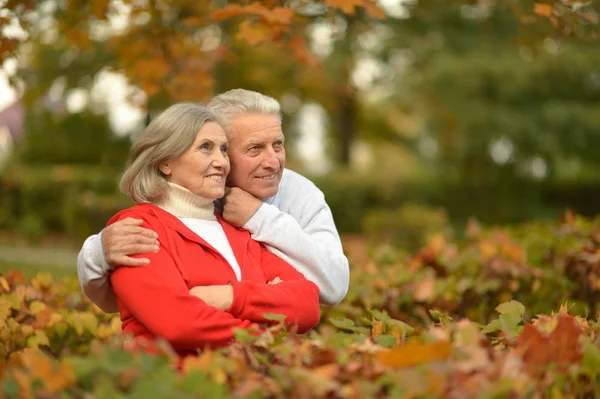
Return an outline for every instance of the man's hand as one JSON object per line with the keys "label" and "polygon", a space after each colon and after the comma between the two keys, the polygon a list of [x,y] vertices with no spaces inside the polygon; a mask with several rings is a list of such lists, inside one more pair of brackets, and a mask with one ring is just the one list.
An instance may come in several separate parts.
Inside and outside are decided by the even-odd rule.
{"label": "man's hand", "polygon": [[216,285],[212,286],[198,286],[194,287],[190,290],[190,294],[201,299],[209,305],[224,311],[230,307],[233,301],[233,287],[230,285]]}
{"label": "man's hand", "polygon": [[280,283],[283,282],[279,277],[275,277],[275,278],[267,283],[269,285],[275,285]]}
{"label": "man's hand", "polygon": [[243,190],[237,187],[231,187],[223,200],[223,211],[222,215],[225,221],[236,227],[243,227],[246,223],[258,209],[261,205],[262,201]]}
{"label": "man's hand", "polygon": [[141,227],[144,221],[140,219],[127,218],[110,225],[105,228],[102,233],[103,250],[107,260],[112,266],[143,266],[149,263],[149,259],[145,258],[132,258],[131,255],[134,255],[159,251],[159,245],[157,232]]}

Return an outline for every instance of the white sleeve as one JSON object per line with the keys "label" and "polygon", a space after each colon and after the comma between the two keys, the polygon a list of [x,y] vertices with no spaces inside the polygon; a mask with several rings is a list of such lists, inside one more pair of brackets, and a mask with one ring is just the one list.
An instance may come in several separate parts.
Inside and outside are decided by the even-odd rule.
{"label": "white sleeve", "polygon": [[82,288],[86,296],[102,310],[107,313],[119,312],[116,302],[116,297],[112,289],[110,282],[110,275],[111,267],[105,258],[103,250],[101,233],[98,234],[88,237],[84,243],[82,248],[78,255],[77,262],[77,268],[79,280]]}
{"label": "white sleeve", "polygon": [[308,279],[316,284],[320,290],[320,301],[325,304],[333,305],[341,302],[347,293],[349,282],[349,267],[347,258],[344,254],[339,236],[329,207],[323,199],[307,214],[303,209],[303,218],[310,220],[303,229],[293,216],[279,210],[276,206],[264,203],[260,207],[244,226],[251,234],[254,239],[263,243],[271,251],[292,265]]}

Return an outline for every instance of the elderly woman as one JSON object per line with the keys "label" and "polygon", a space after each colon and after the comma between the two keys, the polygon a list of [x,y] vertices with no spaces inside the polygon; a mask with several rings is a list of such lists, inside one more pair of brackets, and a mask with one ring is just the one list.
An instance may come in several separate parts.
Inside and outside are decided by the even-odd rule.
{"label": "elderly woman", "polygon": [[157,232],[160,245],[153,253],[135,255],[151,260],[146,267],[116,267],[110,278],[116,296],[124,331],[139,339],[165,338],[181,356],[196,352],[200,348],[225,346],[234,339],[233,328],[249,328],[259,323],[271,323],[263,316],[267,313],[283,314],[288,325],[293,325],[300,334],[315,326],[319,319],[319,289],[291,266],[267,250],[246,231],[228,225],[214,210],[213,201],[224,196],[226,179],[230,168],[227,152],[227,137],[210,110],[196,104],[178,104],[172,106],[151,122],[132,147],[129,166],[123,174],[120,187],[138,204],[115,215],[108,224],[127,218],[144,219],[144,227]]}

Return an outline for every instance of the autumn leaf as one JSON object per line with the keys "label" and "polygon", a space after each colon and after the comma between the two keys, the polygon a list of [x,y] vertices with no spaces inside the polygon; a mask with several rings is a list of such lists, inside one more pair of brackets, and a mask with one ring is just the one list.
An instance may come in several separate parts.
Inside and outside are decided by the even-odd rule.
{"label": "autumn leaf", "polygon": [[351,15],[355,15],[355,7],[363,6],[363,2],[360,0],[325,0],[324,2],[328,5],[335,8],[339,9],[346,14]]}
{"label": "autumn leaf", "polygon": [[517,339],[517,348],[523,352],[522,358],[528,369],[532,375],[537,375],[547,369],[550,364],[556,364],[558,372],[566,372],[567,368],[570,364],[579,363],[582,357],[579,344],[579,339],[582,334],[582,330],[578,327],[573,316],[561,316],[552,334],[546,336],[541,333],[531,324],[527,324],[522,332]]}
{"label": "autumn leaf", "polygon": [[378,6],[375,0],[363,0],[361,5],[365,10],[370,17],[376,19],[385,19],[386,15],[384,11]]}
{"label": "autumn leaf", "polygon": [[72,384],[75,380],[75,376],[72,369],[69,364],[63,361],[57,365],[53,365],[51,359],[40,351],[36,349],[31,349],[23,353],[23,360],[24,364],[31,372],[33,376],[41,380],[44,388],[51,393],[55,393],[59,392],[66,387]]}
{"label": "autumn leaf", "polygon": [[414,366],[420,364],[435,361],[439,361],[447,359],[452,354],[452,348],[449,342],[442,341],[431,343],[421,343],[415,340],[411,340],[401,347],[385,350],[378,353],[378,358],[384,365],[397,368]]}
{"label": "autumn leaf", "polygon": [[243,7],[237,4],[229,4],[223,8],[219,10],[214,11],[211,15],[211,19],[218,21],[227,19],[241,15],[243,10]]}
{"label": "autumn leaf", "polygon": [[414,294],[414,299],[419,302],[427,302],[434,298],[435,290],[435,278],[430,276],[417,282],[415,287]]}
{"label": "autumn leaf", "polygon": [[248,20],[245,20],[240,24],[236,39],[245,41],[251,45],[257,45],[264,42],[268,37],[267,33],[264,28],[260,27]]}
{"label": "autumn leaf", "polygon": [[534,12],[539,15],[549,17],[553,15],[553,9],[551,5],[543,3],[535,3],[534,8]]}

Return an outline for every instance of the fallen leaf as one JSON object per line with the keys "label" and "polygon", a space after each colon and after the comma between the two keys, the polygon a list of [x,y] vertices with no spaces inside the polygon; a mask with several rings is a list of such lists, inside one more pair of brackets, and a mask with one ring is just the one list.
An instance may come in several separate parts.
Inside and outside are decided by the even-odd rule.
{"label": "fallen leaf", "polygon": [[452,352],[451,343],[442,341],[431,343],[421,343],[413,339],[401,347],[384,350],[379,352],[378,355],[380,362],[387,366],[399,368],[400,367],[408,367],[428,362],[446,360]]}
{"label": "fallen leaf", "polygon": [[551,364],[556,364],[558,372],[566,372],[569,365],[580,362],[582,356],[579,346],[579,339],[582,334],[582,331],[577,324],[574,317],[570,316],[561,316],[555,328],[550,335],[545,336],[533,325],[528,323],[521,334],[517,338],[517,348],[523,351],[523,360],[531,374],[535,375],[542,372]]}

